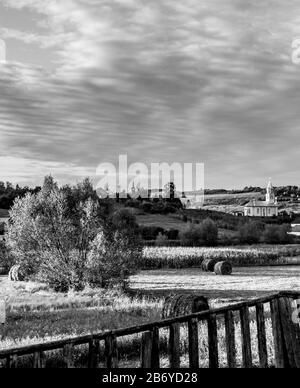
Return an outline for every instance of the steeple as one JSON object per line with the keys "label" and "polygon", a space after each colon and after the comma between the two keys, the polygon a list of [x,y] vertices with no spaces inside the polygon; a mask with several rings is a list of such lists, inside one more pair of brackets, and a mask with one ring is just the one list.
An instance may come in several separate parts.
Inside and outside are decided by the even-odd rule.
{"label": "steeple", "polygon": [[275,203],[276,201],[275,195],[275,191],[273,187],[271,178],[270,177],[269,182],[267,188],[266,198],[266,202],[269,203]]}

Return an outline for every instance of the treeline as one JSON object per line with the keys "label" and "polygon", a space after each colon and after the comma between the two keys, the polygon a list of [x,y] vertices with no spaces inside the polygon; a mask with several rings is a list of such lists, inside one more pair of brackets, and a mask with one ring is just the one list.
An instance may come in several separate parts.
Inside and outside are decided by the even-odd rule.
{"label": "treeline", "polygon": [[8,210],[12,207],[14,202],[16,198],[20,197],[24,197],[27,193],[34,194],[38,193],[41,189],[42,188],[38,186],[34,188],[30,188],[27,186],[22,187],[17,184],[15,187],[11,182],[4,182],[0,181],[0,209],[4,209]]}

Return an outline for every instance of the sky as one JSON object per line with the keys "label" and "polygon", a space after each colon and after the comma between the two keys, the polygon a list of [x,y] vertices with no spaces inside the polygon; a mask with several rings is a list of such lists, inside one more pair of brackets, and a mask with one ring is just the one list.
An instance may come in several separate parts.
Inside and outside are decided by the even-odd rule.
{"label": "sky", "polygon": [[271,176],[275,185],[299,184],[300,65],[292,62],[292,41],[300,37],[300,4],[298,0],[49,0],[0,0],[0,180],[33,185],[41,183],[43,176],[50,173],[61,183],[75,183],[87,176],[94,177],[98,164],[107,162],[116,163],[120,154],[127,154],[130,162],[204,163],[206,188],[238,188],[251,185],[263,187]]}

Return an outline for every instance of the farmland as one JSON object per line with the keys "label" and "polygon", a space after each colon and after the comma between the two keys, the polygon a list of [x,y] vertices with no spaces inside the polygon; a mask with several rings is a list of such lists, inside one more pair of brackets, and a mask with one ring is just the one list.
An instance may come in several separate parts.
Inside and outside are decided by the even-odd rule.
{"label": "farmland", "polygon": [[144,251],[142,266],[145,269],[172,268],[180,268],[199,267],[204,259],[213,258],[219,261],[225,260],[230,261],[232,265],[239,266],[268,265],[285,263],[288,258],[296,258],[300,256],[300,245],[288,245],[286,246],[259,246],[251,248],[246,246],[234,248],[189,248],[179,247],[171,248],[165,247],[145,248]]}
{"label": "farmland", "polygon": [[[8,321],[0,347],[5,348],[42,342],[123,327],[159,320],[162,308],[164,297],[172,292],[186,293],[193,292],[209,297],[210,307],[216,307],[282,290],[300,290],[300,267],[268,267],[234,268],[233,276],[225,277],[219,277],[211,273],[204,273],[198,268],[176,269],[167,269],[143,271],[132,277],[130,285],[131,293],[126,295],[114,291],[106,292],[95,289],[87,289],[82,292],[55,293],[42,284],[30,283],[11,283],[5,278],[0,278],[0,297],[7,300]],[[119,345],[121,360],[120,366],[137,366],[141,338],[137,335],[124,339]],[[205,324],[199,324],[200,340],[200,364],[207,367],[208,344]],[[221,363],[225,360],[225,336],[223,323],[219,321],[218,329]],[[183,366],[187,360],[188,339],[185,326],[183,329],[180,347]],[[164,355],[167,349],[168,331],[162,330],[161,337],[162,366],[167,366],[168,361]],[[268,318],[266,322],[269,358],[272,364],[274,354],[271,339],[271,322]],[[254,362],[257,361],[256,327],[252,321],[251,328]],[[76,365],[81,368],[86,363],[87,351],[83,348],[76,356]],[[238,361],[241,360],[240,326],[236,323],[236,333]],[[61,362],[61,355],[57,354],[47,361],[52,365]]]}

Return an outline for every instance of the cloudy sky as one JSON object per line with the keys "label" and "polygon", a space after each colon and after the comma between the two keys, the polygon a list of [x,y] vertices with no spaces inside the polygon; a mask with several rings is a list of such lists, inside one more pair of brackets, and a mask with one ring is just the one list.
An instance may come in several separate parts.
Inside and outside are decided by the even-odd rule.
{"label": "cloudy sky", "polygon": [[54,0],[0,0],[0,179],[32,184],[40,183],[42,176],[50,172],[61,182],[75,182],[85,175],[93,176],[99,163],[117,161],[119,154],[128,154],[131,162],[205,162],[206,187],[242,187],[246,185],[263,185],[271,175],[275,184],[299,184],[300,66],[291,61],[293,40],[300,37],[300,0]]}

